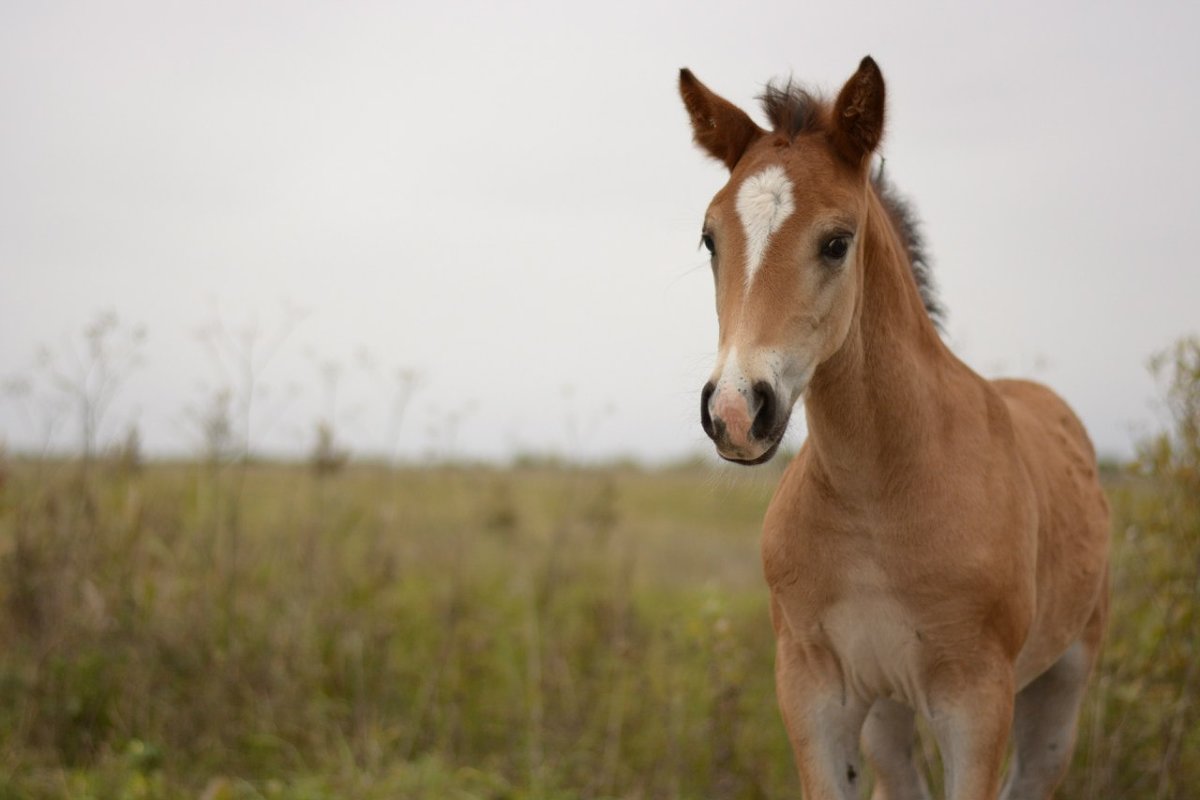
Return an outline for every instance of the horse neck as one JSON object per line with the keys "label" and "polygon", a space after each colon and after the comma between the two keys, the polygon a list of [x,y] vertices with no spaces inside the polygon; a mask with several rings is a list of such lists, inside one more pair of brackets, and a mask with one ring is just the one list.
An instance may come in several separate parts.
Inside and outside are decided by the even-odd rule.
{"label": "horse neck", "polygon": [[859,299],[850,332],[840,349],[817,369],[806,394],[810,462],[830,485],[861,490],[874,497],[908,465],[928,452],[936,426],[942,426],[949,380],[962,367],[941,341],[925,308],[911,270],[906,248],[876,192],[870,186]]}

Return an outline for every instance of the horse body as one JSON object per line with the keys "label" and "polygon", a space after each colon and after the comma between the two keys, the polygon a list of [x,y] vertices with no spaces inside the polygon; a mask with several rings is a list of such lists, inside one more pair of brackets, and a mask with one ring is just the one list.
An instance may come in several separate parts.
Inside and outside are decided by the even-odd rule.
{"label": "horse body", "polygon": [[1038,594],[1031,630],[1017,662],[1018,686],[1023,687],[1040,674],[1083,632],[1091,649],[1099,648],[1107,612],[1107,566],[1109,531],[1108,504],[1098,479],[1095,451],[1081,423],[1064,401],[1044,386],[1029,381],[1003,380],[992,382],[1008,406],[1025,467],[1030,475],[1038,514],[1036,584]]}
{"label": "horse body", "polygon": [[945,762],[948,798],[996,798],[1009,730],[1015,731],[1016,751],[1005,798],[1049,798],[1069,762],[1079,704],[1102,639],[1106,610],[1108,509],[1097,479],[1094,451],[1079,420],[1053,392],[1029,381],[984,381],[942,344],[916,280],[902,222],[866,170],[882,132],[883,84],[875,64],[867,58],[832,106],[794,104],[782,130],[777,96],[774,133],[764,131],[685,72],[680,85],[700,145],[731,167],[731,183],[715,197],[706,219],[705,242],[713,252],[722,343],[716,373],[702,394],[702,420],[724,458],[754,464],[773,455],[794,401],[803,396],[809,437],[783,477],[766,515],[761,549],[777,643],[777,694],[808,799],[857,797],[860,742],[876,772],[875,798],[927,798],[912,758],[914,710],[930,720]]}

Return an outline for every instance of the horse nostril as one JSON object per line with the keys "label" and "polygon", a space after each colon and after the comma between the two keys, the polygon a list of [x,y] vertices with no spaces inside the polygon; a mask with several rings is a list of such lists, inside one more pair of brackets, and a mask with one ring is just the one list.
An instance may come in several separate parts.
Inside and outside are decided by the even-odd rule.
{"label": "horse nostril", "polygon": [[715,385],[711,380],[703,386],[701,394],[701,424],[703,429],[708,436],[715,440],[716,436],[709,408],[709,402],[715,391]]}
{"label": "horse nostril", "polygon": [[757,408],[750,432],[752,438],[760,440],[767,438],[774,426],[778,403],[775,393],[771,385],[765,381],[758,381],[753,386],[753,392]]}

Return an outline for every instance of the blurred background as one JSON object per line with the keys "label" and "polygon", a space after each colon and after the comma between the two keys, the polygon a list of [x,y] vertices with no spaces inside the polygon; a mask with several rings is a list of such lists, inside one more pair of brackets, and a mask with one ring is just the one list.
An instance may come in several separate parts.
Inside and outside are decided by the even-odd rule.
{"label": "blurred background", "polygon": [[[0,405],[0,432],[13,448],[74,446],[78,420],[52,420],[47,400],[21,402],[43,367],[72,379],[83,349],[81,329],[103,314],[144,335],[133,368],[107,405],[96,436],[112,437],[135,425],[149,454],[186,455],[197,446],[192,418],[221,392],[245,389],[236,361],[253,349],[256,450],[293,457],[312,446],[314,418],[327,417],[354,453],[421,459],[450,448],[457,457],[504,461],[524,452],[597,460],[625,456],[658,463],[709,449],[695,418],[696,395],[712,367],[716,336],[710,277],[697,241],[704,210],[726,173],[694,149],[675,85],[681,65],[748,110],[767,79],[791,76],[834,92],[869,52],[888,78],[887,171],[920,212],[949,315],[947,339],[963,359],[985,374],[1031,374],[1055,386],[1077,409],[1105,454],[1129,456],[1135,433],[1153,419],[1145,358],[1194,325],[1200,273],[1190,265],[1200,166],[1191,142],[1200,102],[1191,84],[1200,60],[1188,37],[1199,14],[1187,7],[1013,5],[987,10],[942,5],[610,4],[589,9],[556,4],[6,4],[0,29],[0,92],[7,120],[0,130],[0,266],[0,369],[10,401]],[[395,426],[396,394],[414,388],[404,426]]]}
{"label": "blurred background", "polygon": [[[887,174],[919,212],[948,317],[945,338],[981,374],[1030,376],[1054,386],[1078,411],[1099,448],[1114,516],[1114,619],[1107,653],[1086,707],[1079,754],[1060,797],[1186,798],[1200,782],[1200,603],[1200,274],[1193,257],[1200,164],[1192,143],[1200,109],[1196,6],[1119,4],[617,3],[5,3],[0,17],[0,797],[778,798],[799,795],[771,684],[772,645],[756,533],[784,460],[754,471],[716,467],[695,412],[717,343],[711,277],[698,237],[705,208],[727,173],[695,149],[675,85],[682,65],[751,113],[766,80],[791,76],[833,93],[869,52],[888,80]],[[937,787],[937,755],[926,736],[920,758]],[[796,449],[805,435],[798,418],[787,442]]]}

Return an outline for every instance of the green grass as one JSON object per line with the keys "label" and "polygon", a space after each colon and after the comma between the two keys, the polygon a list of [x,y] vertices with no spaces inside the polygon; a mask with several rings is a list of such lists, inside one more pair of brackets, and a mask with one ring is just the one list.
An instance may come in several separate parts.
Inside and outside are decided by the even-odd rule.
{"label": "green grass", "polygon": [[[795,798],[800,794],[773,691],[773,640],[758,553],[758,529],[778,472],[592,470],[388,469],[359,466],[321,477],[301,466],[164,464],[133,470],[59,462],[7,462],[0,470],[0,798],[443,798],[557,800],[575,798]],[[1198,560],[1200,539],[1196,498],[1180,495],[1159,477],[1113,480],[1115,600],[1107,652],[1087,702],[1076,759],[1059,797],[1186,798],[1200,785]]]}

